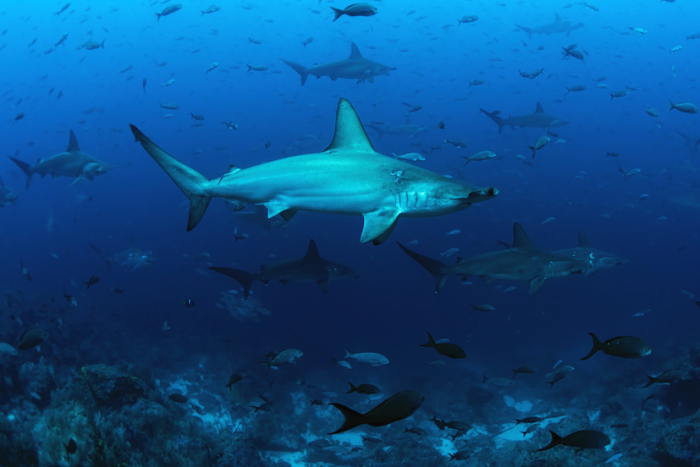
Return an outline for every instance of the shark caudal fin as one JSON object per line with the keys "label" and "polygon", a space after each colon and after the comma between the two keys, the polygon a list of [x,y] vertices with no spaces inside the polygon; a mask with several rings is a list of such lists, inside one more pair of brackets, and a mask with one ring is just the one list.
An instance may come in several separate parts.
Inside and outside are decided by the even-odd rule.
{"label": "shark caudal fin", "polygon": [[331,405],[337,408],[345,418],[343,425],[335,431],[328,435],[336,434],[344,432],[361,425],[365,423],[364,415],[353,410],[341,404],[335,403],[331,403]]}
{"label": "shark caudal fin", "polygon": [[308,70],[305,66],[300,64],[282,59],[279,59],[284,63],[290,67],[295,71],[301,76],[301,84],[303,87],[309,75]]}
{"label": "shark caudal fin", "polygon": [[223,274],[232,278],[238,282],[243,286],[244,290],[244,300],[248,298],[252,284],[254,280],[254,274],[241,270],[231,268],[219,267],[209,267],[208,269],[212,270],[219,273]]}
{"label": "shark caudal fin", "polygon": [[593,340],[593,346],[590,352],[585,357],[581,358],[581,360],[585,360],[589,358],[594,355],[598,351],[603,349],[603,344],[597,337],[594,333],[589,333]]}
{"label": "shark caudal fin", "polygon": [[19,168],[23,171],[27,178],[26,184],[26,188],[29,188],[33,175],[33,171],[31,166],[25,162],[8,156]]}
{"label": "shark caudal fin", "polygon": [[435,277],[436,281],[435,290],[435,294],[439,293],[444,285],[446,278],[446,274],[443,272],[445,265],[439,261],[419,254],[403,246],[401,243],[397,242],[398,246],[408,255],[422,266]]}
{"label": "shark caudal fin", "polygon": [[187,230],[189,231],[195,228],[205,213],[211,198],[205,191],[206,186],[210,183],[208,179],[188,166],[180,162],[156,145],[137,128],[133,125],[129,125],[135,137],[135,141],[140,142],[142,146],[149,154],[162,168],[188,198],[190,201],[190,206]]}
{"label": "shark caudal fin", "polygon": [[496,123],[498,124],[499,128],[499,134],[501,133],[504,126],[504,119],[498,116],[499,112],[498,111],[490,112],[487,111],[483,109],[479,109]]}
{"label": "shark caudal fin", "polygon": [[530,39],[532,38],[533,30],[534,29],[522,26],[516,24],[516,27],[523,31],[527,33]]}

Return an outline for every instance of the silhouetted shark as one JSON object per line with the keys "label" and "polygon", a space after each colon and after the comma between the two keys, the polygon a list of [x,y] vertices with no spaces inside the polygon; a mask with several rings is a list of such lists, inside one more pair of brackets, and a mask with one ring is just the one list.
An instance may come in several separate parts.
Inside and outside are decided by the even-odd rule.
{"label": "silhouetted shark", "polygon": [[504,119],[499,116],[500,111],[489,112],[483,109],[479,109],[490,118],[499,125],[499,134],[501,133],[504,126],[527,128],[551,128],[564,126],[570,123],[557,117],[546,114],[540,102],[537,102],[536,109],[533,114],[511,117]]}
{"label": "silhouetted shark", "polygon": [[585,23],[574,23],[570,21],[562,19],[559,14],[555,13],[555,22],[535,28],[529,28],[522,26],[516,24],[516,27],[527,33],[530,38],[531,38],[533,34],[547,34],[547,35],[559,33],[565,33],[568,37],[572,31],[583,27]]}

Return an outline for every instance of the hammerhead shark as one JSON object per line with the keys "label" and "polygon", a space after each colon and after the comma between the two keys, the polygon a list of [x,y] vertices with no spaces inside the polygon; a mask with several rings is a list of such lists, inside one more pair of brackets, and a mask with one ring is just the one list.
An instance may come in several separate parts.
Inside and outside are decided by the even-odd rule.
{"label": "hammerhead shark", "polygon": [[60,153],[43,160],[39,160],[33,167],[26,162],[10,157],[11,160],[17,164],[27,177],[26,187],[29,188],[33,174],[38,174],[43,177],[50,174],[53,177],[63,176],[74,177],[72,185],[83,179],[93,180],[95,176],[103,174],[115,167],[99,160],[81,151],[74,133],[71,129],[69,139],[69,144],[66,152]]}
{"label": "hammerhead shark", "polygon": [[578,246],[574,248],[554,251],[553,253],[562,256],[584,263],[587,266],[583,272],[585,276],[594,273],[598,270],[624,264],[629,261],[609,253],[593,248],[587,237],[583,232],[578,232]]}
{"label": "hammerhead shark", "polygon": [[366,80],[373,84],[375,76],[386,75],[391,71],[397,69],[367,59],[362,56],[356,44],[351,42],[351,53],[348,59],[318,65],[308,68],[300,64],[282,59],[279,59],[293,69],[301,76],[301,86],[305,84],[308,75],[312,75],[317,77],[328,76],[334,81],[340,78],[349,79],[356,79],[358,84]]}
{"label": "hammerhead shark", "polygon": [[380,139],[382,139],[384,135],[407,136],[414,137],[427,131],[428,130],[424,128],[412,123],[409,113],[406,117],[405,124],[385,128],[378,125],[370,124],[367,126],[378,133]]}
{"label": "hammerhead shark", "polygon": [[501,133],[504,126],[509,126],[512,128],[518,127],[523,128],[541,128],[545,129],[550,128],[566,126],[569,122],[553,116],[546,114],[540,102],[537,102],[536,109],[533,114],[511,117],[505,119],[499,116],[500,111],[489,112],[483,109],[479,109],[499,125],[499,134]]}
{"label": "hammerhead shark", "polygon": [[244,299],[248,298],[253,281],[261,281],[266,284],[273,280],[277,280],[285,285],[290,282],[314,282],[318,284],[326,295],[329,288],[329,281],[346,275],[358,278],[357,274],[349,267],[326,260],[320,257],[316,244],[312,238],[309,243],[306,255],[301,259],[284,262],[267,267],[263,266],[259,272],[253,273],[231,268],[218,267],[207,268],[228,276],[239,282],[244,288]]}
{"label": "hammerhead shark", "polygon": [[446,265],[434,259],[419,254],[410,250],[397,242],[401,249],[435,277],[436,281],[435,292],[439,293],[443,286],[448,275],[457,275],[464,280],[469,277],[476,276],[489,283],[492,279],[518,280],[530,281],[530,295],[535,294],[544,284],[546,279],[551,278],[565,277],[571,274],[584,272],[587,268],[586,263],[575,258],[541,250],[534,247],[520,223],[515,222],[513,227],[514,235],[514,241],[512,247],[506,250],[483,254],[472,258],[460,261],[452,265]]}
{"label": "hammerhead shark", "polygon": [[192,230],[200,221],[213,197],[223,198],[232,202],[240,210],[248,204],[266,205],[269,218],[279,214],[287,221],[298,211],[306,211],[364,216],[364,225],[360,241],[380,244],[388,238],[396,225],[398,217],[431,217],[449,214],[465,209],[476,203],[491,199],[498,195],[498,190],[491,187],[479,189],[456,182],[438,174],[380,154],[375,151],[352,105],[342,97],[337,108],[335,131],[332,143],[322,153],[299,155],[265,163],[245,169],[232,168],[223,176],[210,181],[198,172],[178,161],[155,144],[132,124],[131,129],[136,139],[190,200],[188,230]]}
{"label": "hammerhead shark", "polygon": [[565,33],[568,37],[572,31],[583,27],[584,23],[574,23],[570,21],[562,19],[559,14],[555,13],[555,22],[535,28],[529,28],[522,26],[516,24],[516,27],[527,33],[531,39],[533,34],[547,34],[547,35],[559,33]]}

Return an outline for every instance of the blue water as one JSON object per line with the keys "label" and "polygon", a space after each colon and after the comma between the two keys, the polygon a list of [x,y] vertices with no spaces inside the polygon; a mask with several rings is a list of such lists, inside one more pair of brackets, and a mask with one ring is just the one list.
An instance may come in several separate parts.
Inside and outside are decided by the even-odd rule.
{"label": "blue water", "polygon": [[[52,337],[36,351],[21,352],[11,364],[19,367],[30,362],[51,366],[64,384],[85,364],[146,366],[157,379],[172,380],[193,371],[224,398],[231,371],[246,371],[245,407],[274,380],[279,399],[287,401],[300,375],[318,389],[309,399],[323,392],[345,393],[348,381],[383,385],[383,397],[407,388],[422,392],[427,399],[408,425],[433,429],[431,445],[442,444],[430,418],[434,415],[469,421],[470,410],[443,413],[461,397],[446,388],[481,386],[481,375],[510,377],[512,368],[531,363],[539,373],[516,378],[520,386],[490,389],[502,404],[502,395],[550,402],[549,410],[570,410],[580,421],[562,431],[609,426],[584,416],[624,390],[635,401],[625,408],[630,426],[638,420],[645,376],[678,367],[698,340],[700,317],[697,261],[700,254],[699,116],[668,109],[668,101],[698,103],[699,41],[685,38],[699,32],[700,4],[692,2],[598,2],[599,12],[579,3],[541,2],[375,2],[377,16],[333,19],[327,2],[224,2],[217,13],[200,15],[209,3],[183,0],[183,9],[156,21],[155,14],[173,2],[76,2],[57,16],[64,3],[5,1],[0,6],[2,153],[30,163],[64,151],[72,129],[83,151],[117,167],[91,181],[36,176],[25,190],[25,176],[9,158],[0,162],[0,177],[20,198],[0,211],[0,291],[22,299],[23,305],[1,307],[0,340],[16,345],[21,332],[37,326],[48,330]],[[425,152],[424,169],[454,176],[464,157],[488,148],[498,159],[471,163],[460,171],[469,185],[498,187],[500,196],[459,213],[428,219],[401,219],[389,240],[380,246],[359,243],[362,218],[300,212],[286,227],[265,231],[241,222],[221,200],[214,200],[196,230],[186,232],[187,199],[133,138],[128,125],[134,124],[171,155],[213,180],[233,165],[244,168],[283,157],[322,151],[332,140],[338,98],[348,98],[365,124],[383,120],[386,127],[405,123],[406,102],[424,107],[410,118],[428,131],[415,137],[367,134],[380,154]],[[503,281],[462,283],[452,275],[438,296],[431,276],[396,247],[397,240],[432,258],[455,246],[464,258],[501,249],[496,240],[511,242],[513,220],[522,224],[537,247],[548,251],[576,247],[577,231],[584,231],[595,247],[630,261],[591,275],[548,280],[540,292],[528,297],[528,283]],[[315,239],[322,257],[353,267],[361,278],[332,281],[327,296],[314,284],[254,283],[252,297],[272,312],[258,321],[238,321],[216,305],[225,290],[243,290],[229,278],[204,271],[212,265],[255,271],[262,265],[303,257],[310,239]],[[347,58],[353,41],[367,58],[397,69],[371,83],[310,77],[304,86],[279,57],[309,66]],[[529,148],[546,131],[542,129],[499,129],[480,109],[501,111],[501,117],[534,113],[537,101],[550,114],[568,121],[527,166],[515,154],[531,159]],[[604,339],[637,335],[652,347],[651,355],[635,361],[601,355],[579,362],[590,349],[589,331]],[[150,252],[157,261],[147,268],[107,267],[89,243],[111,255],[133,247]],[[440,356],[425,347],[426,331],[462,346],[468,357],[437,369],[424,366]],[[353,362],[352,371],[329,365],[346,350],[387,355],[390,365],[376,368]],[[586,25],[567,34],[526,35],[514,23],[533,28],[553,22],[554,14]],[[299,348],[305,354],[295,365],[265,374],[264,353]],[[328,420],[303,411],[319,437],[341,425],[341,417],[330,407]],[[577,369],[550,390],[543,378],[560,358]],[[0,411],[18,413],[25,393],[4,394]],[[479,422],[491,433],[519,413],[503,412],[500,418],[484,417]],[[293,408],[280,402],[274,419],[278,427],[293,420]],[[563,56],[562,48],[576,43],[586,62]],[[547,429],[529,447],[513,442],[522,451],[549,443]],[[402,429],[403,421],[390,428],[367,428],[368,437]],[[594,458],[599,462],[632,448],[624,444]],[[258,421],[246,411],[231,414],[253,427]],[[444,138],[467,140],[466,150],[443,144]],[[493,304],[493,313],[472,312],[470,304]],[[544,73],[532,81],[517,74],[542,68]],[[82,43],[104,40],[104,49],[84,50]],[[473,14],[480,20],[458,26],[456,18]],[[341,396],[323,398],[358,407],[358,402]],[[627,96],[611,100],[610,92],[632,87]],[[94,274],[101,280],[88,290],[81,284]],[[194,127],[190,113],[204,115],[202,126]],[[593,79],[605,75],[608,88],[597,88]],[[76,297],[77,308],[65,303],[63,292]],[[581,84],[588,89],[566,95],[566,88]],[[22,277],[20,262],[31,272],[33,283]],[[161,109],[158,103],[178,103],[179,110]],[[246,71],[246,65],[267,66],[267,71]],[[644,112],[652,106],[661,114],[655,119]],[[250,237],[235,242],[234,228]],[[619,170],[642,170],[627,179]],[[211,255],[200,262],[193,259],[204,251]],[[240,125],[227,131],[224,121]],[[690,145],[677,132],[691,135]],[[477,78],[486,84],[468,87]],[[67,31],[65,43],[54,46]]]}

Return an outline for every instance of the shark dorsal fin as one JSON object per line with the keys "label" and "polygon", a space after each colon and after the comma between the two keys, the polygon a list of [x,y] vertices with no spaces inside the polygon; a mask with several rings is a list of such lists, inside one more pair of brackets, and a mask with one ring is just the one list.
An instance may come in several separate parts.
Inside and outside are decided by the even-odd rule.
{"label": "shark dorsal fin", "polygon": [[558,13],[554,13],[555,17],[555,22],[560,22],[562,19]]}
{"label": "shark dorsal fin", "polygon": [[528,237],[523,227],[517,222],[515,222],[513,227],[514,239],[513,244],[513,248],[517,248],[526,250],[529,249],[535,249]]}
{"label": "shark dorsal fin", "polygon": [[359,152],[376,152],[373,147],[356,112],[348,100],[340,98],[337,109],[335,132],[333,140],[324,152],[335,150],[353,150]]}
{"label": "shark dorsal fin", "polygon": [[305,259],[309,260],[314,259],[320,259],[320,256],[315,242],[312,238],[309,242],[309,244],[307,252],[303,259]]}
{"label": "shark dorsal fin", "polygon": [[545,112],[540,102],[537,102],[536,109],[534,113],[537,114],[542,113],[544,114]]}
{"label": "shark dorsal fin", "polygon": [[591,248],[592,246],[589,241],[587,237],[583,232],[579,232],[578,235],[579,242],[578,246],[582,248]]}
{"label": "shark dorsal fin", "polygon": [[67,152],[80,152],[80,148],[77,141],[76,137],[73,131],[69,129],[69,144],[67,150]]}
{"label": "shark dorsal fin", "polygon": [[352,59],[359,59],[363,58],[357,46],[353,41],[351,44],[351,54],[349,58]]}

